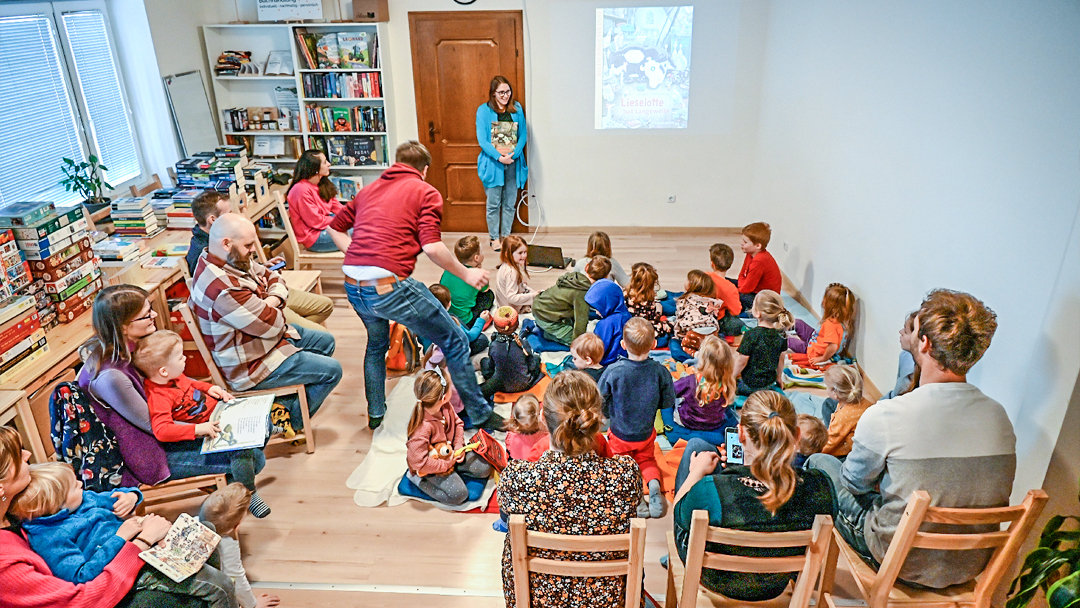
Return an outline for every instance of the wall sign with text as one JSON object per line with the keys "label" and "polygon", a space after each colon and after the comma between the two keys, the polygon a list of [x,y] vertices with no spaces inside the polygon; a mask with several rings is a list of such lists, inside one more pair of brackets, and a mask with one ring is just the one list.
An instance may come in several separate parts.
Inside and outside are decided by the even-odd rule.
{"label": "wall sign with text", "polygon": [[309,19],[320,21],[323,17],[321,0],[257,0],[258,20],[263,21],[298,20]]}

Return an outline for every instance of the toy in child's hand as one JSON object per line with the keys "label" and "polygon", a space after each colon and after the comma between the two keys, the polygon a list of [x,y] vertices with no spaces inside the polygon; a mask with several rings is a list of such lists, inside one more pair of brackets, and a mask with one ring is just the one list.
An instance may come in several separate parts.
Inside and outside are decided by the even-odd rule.
{"label": "toy in child's hand", "polygon": [[438,442],[440,443],[433,444],[429,450],[429,457],[439,459],[448,459],[455,455],[451,444],[447,442]]}
{"label": "toy in child's hand", "polygon": [[284,437],[290,439],[294,437],[296,433],[291,424],[291,417],[288,409],[283,405],[275,402],[272,406],[270,413],[271,425],[282,428]]}
{"label": "toy in child's hand", "polygon": [[475,442],[467,444],[455,451],[454,451],[453,455],[455,460],[463,456],[467,452],[471,451],[475,451],[481,444],[480,442]]}

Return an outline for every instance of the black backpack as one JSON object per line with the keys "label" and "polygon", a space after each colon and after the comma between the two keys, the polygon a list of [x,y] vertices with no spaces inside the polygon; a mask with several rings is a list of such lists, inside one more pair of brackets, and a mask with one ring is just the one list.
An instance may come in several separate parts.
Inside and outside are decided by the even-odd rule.
{"label": "black backpack", "polygon": [[85,489],[97,492],[105,492],[120,486],[124,462],[114,435],[104,425],[93,410],[88,394],[74,382],[62,382],[55,387],[50,397],[51,436],[57,459],[72,464]]}

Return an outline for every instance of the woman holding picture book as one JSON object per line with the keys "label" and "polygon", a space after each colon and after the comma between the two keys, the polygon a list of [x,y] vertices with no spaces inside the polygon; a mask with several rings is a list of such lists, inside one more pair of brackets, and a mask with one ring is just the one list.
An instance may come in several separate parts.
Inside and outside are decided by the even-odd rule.
{"label": "woman holding picture book", "polygon": [[527,138],[527,130],[523,108],[514,98],[512,86],[507,78],[500,75],[493,78],[489,87],[489,100],[478,107],[476,114],[476,125],[477,139],[481,149],[478,159],[478,173],[487,197],[486,216],[491,247],[495,251],[501,251],[501,240],[510,234],[515,216],[518,189],[523,188],[527,180],[528,170],[523,153]]}

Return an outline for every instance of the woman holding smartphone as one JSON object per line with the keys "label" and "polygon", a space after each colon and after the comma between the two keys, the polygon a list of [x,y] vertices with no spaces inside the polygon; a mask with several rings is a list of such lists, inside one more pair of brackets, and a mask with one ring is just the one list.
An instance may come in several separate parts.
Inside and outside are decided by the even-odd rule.
{"label": "woman holding smartphone", "polygon": [[[800,433],[794,408],[785,396],[775,391],[757,391],[749,397],[742,409],[737,434],[742,454],[742,464],[735,464],[735,458],[728,459],[726,447],[718,448],[701,439],[692,439],[687,446],[677,474],[674,514],[674,533],[681,559],[685,562],[693,510],[706,510],[709,514],[709,525],[764,532],[810,530],[817,514],[835,516],[837,509],[835,493],[827,476],[816,470],[796,470],[792,466]],[[731,572],[705,569],[700,582],[710,590],[736,600],[757,601],[772,599],[782,594],[795,573],[772,574]],[[747,550],[747,556],[785,556],[801,554],[801,548]],[[734,436],[727,441],[733,444],[732,456],[740,450],[734,449]],[[706,547],[715,551],[717,546],[710,544]]]}
{"label": "woman holding smartphone", "polygon": [[528,172],[523,152],[527,139],[527,130],[522,106],[514,98],[513,90],[508,79],[502,75],[493,77],[489,87],[489,100],[478,107],[476,114],[476,132],[481,151],[478,157],[478,173],[484,187],[487,199],[486,216],[491,247],[495,251],[501,251],[501,239],[511,234],[516,207],[518,189],[523,188],[527,180]]}

